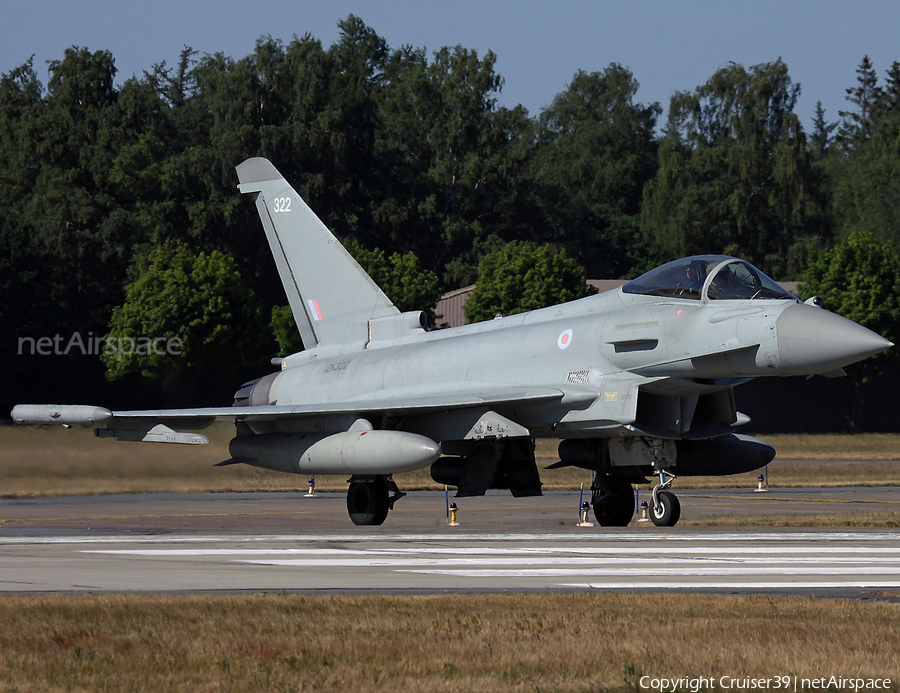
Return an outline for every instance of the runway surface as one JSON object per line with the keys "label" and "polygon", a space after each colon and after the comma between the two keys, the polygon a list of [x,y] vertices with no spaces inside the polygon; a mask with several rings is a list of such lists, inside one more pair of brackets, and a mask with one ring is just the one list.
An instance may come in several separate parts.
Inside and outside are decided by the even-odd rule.
{"label": "runway surface", "polygon": [[0,589],[6,592],[150,592],[375,590],[380,591],[495,591],[605,589],[768,591],[812,593],[839,590],[841,594],[854,594],[861,590],[900,590],[900,532],[686,532],[670,533],[625,531],[609,536],[570,533],[549,535],[529,534],[371,534],[206,536],[202,535],[71,537],[1,540]]}
{"label": "runway surface", "polygon": [[[551,493],[535,499],[514,499],[505,493],[460,501],[460,527],[447,526],[443,493],[419,492],[402,499],[381,528],[357,528],[347,520],[343,494],[325,494],[310,499],[299,493],[189,494],[146,494],[0,501],[0,592],[196,592],[219,591],[489,591],[623,589],[793,593],[859,596],[900,589],[900,530],[824,530],[657,527],[634,523],[628,528],[576,527],[578,493]],[[900,511],[900,492],[889,488],[795,489],[759,494],[743,489],[680,492],[684,518],[727,514],[736,523],[754,514]]]}

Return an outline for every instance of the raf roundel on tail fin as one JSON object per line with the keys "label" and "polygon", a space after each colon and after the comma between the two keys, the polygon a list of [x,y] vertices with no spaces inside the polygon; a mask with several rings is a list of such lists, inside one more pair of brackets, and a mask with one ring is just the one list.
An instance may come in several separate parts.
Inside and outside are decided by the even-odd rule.
{"label": "raf roundel on tail fin", "polygon": [[365,342],[369,334],[369,321],[399,314],[398,310],[270,162],[263,158],[250,158],[236,167],[240,192],[253,194],[259,215],[305,349]]}

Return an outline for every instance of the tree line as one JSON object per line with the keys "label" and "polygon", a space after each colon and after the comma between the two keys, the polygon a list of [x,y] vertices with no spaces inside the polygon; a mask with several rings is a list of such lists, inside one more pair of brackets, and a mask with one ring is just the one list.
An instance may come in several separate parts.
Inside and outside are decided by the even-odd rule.
{"label": "tree line", "polygon": [[[560,277],[627,278],[682,255],[720,252],[744,257],[779,279],[797,279],[848,238],[869,237],[880,247],[896,249],[900,227],[900,64],[895,62],[881,79],[867,57],[860,63],[857,84],[848,86],[848,108],[831,121],[820,105],[808,134],[794,111],[800,91],[782,60],[748,67],[730,63],[693,91],[674,93],[663,124],[660,104],[637,102],[638,81],[628,68],[614,63],[597,72],[581,72],[537,115],[497,104],[503,85],[494,54],[463,48],[392,48],[358,16],[341,20],[338,41],[327,47],[309,33],[286,42],[263,36],[243,59],[184,49],[176,65],[157,64],[118,85],[113,54],[74,46],[48,65],[48,83],[42,84],[31,59],[0,77],[0,295],[2,407],[23,399],[85,401],[121,406],[225,400],[242,376],[260,375],[270,358],[299,345],[254,207],[236,191],[235,165],[251,155],[268,157],[403,310],[432,307],[441,292],[493,277],[504,283],[495,299],[485,290],[476,304],[486,317],[580,295]],[[99,360],[76,347],[47,356],[29,347],[43,337],[66,345],[73,334],[116,342],[140,336],[181,340],[179,356],[106,350]],[[508,280],[512,272],[531,273],[527,292]]]}

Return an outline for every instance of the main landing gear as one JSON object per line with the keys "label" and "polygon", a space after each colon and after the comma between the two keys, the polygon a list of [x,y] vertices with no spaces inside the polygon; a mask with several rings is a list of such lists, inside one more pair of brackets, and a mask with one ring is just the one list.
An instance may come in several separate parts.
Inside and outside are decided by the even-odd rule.
{"label": "main landing gear", "polygon": [[635,496],[631,485],[626,478],[596,473],[591,487],[592,495],[592,505],[595,517],[599,525],[614,527],[618,526],[623,527],[628,525],[633,516],[635,508]]}
{"label": "main landing gear", "polygon": [[351,521],[357,525],[380,525],[384,523],[389,511],[393,509],[394,503],[406,494],[400,490],[390,475],[365,476],[353,475],[350,480],[350,484],[347,494],[347,508]]}

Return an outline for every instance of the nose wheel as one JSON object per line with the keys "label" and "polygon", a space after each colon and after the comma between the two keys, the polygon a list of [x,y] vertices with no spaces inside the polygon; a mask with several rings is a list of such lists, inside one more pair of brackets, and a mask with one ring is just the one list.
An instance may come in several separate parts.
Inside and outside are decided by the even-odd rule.
{"label": "nose wheel", "polygon": [[680,502],[675,494],[669,491],[659,491],[650,509],[650,516],[652,521],[656,526],[667,527],[673,526],[679,521],[681,511]]}
{"label": "nose wheel", "polygon": [[652,491],[652,500],[650,508],[650,518],[654,525],[664,527],[674,526],[680,518],[681,509],[680,502],[675,494],[668,490],[676,476],[663,470],[659,470],[660,483],[655,486]]}

